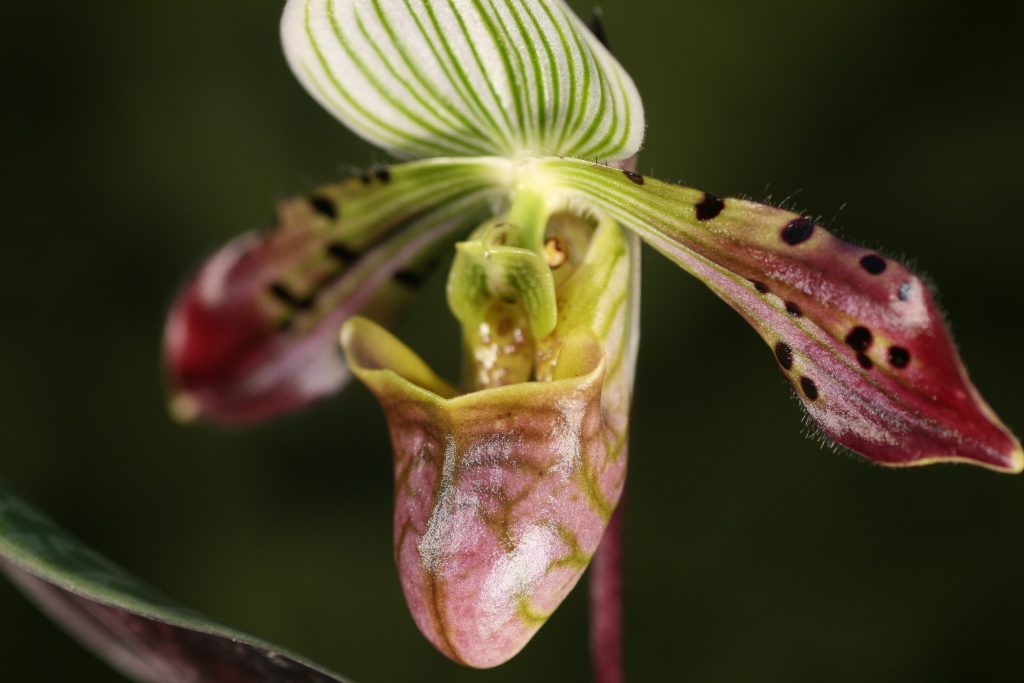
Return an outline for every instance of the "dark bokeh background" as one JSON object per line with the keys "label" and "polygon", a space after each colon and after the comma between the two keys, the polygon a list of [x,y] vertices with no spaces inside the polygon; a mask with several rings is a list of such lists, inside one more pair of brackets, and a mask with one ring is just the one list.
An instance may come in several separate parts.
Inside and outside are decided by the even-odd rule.
{"label": "dark bokeh background", "polygon": [[[494,672],[462,670],[431,651],[406,612],[391,559],[389,450],[382,415],[361,386],[305,414],[242,433],[176,426],[166,416],[158,358],[163,313],[186,272],[233,233],[267,223],[273,200],[384,157],[322,113],[287,72],[276,39],[281,0],[91,1],[53,3],[5,2],[0,12],[4,226],[0,262],[3,321],[0,337],[0,480],[99,549],[187,605],[289,647],[364,683],[411,681],[581,681],[586,679],[585,592],[576,591],[518,659]],[[648,254],[641,362],[633,428],[628,551],[628,656],[633,681],[1009,681],[1024,678],[1020,641],[1024,628],[1024,481],[962,466],[891,472],[830,452],[802,435],[800,415],[768,351],[733,312],[655,254]],[[1021,183],[1024,179],[1024,61],[1019,45],[1024,16],[1008,2],[975,2],[956,10],[926,0],[606,2],[606,20],[615,48],[646,97],[649,131],[641,170],[723,194],[792,200],[849,238],[909,258],[936,280],[973,378],[1008,424],[1024,431]],[[7,584],[0,583],[0,678],[14,683],[120,681],[40,616]],[[398,333],[431,359],[453,358],[456,327],[444,310],[440,276]]]}

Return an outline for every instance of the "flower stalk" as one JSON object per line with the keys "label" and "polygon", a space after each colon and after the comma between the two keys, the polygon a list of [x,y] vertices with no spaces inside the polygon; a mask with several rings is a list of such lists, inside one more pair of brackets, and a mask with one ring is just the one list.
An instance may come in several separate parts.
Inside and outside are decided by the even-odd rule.
{"label": "flower stalk", "polygon": [[621,501],[613,515],[590,568],[590,619],[589,628],[591,659],[594,683],[625,683],[624,626],[624,568],[625,502]]}

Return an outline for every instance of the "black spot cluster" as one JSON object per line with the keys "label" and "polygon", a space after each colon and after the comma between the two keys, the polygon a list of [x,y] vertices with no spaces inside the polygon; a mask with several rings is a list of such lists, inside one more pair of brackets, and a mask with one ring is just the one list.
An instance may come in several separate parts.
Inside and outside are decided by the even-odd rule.
{"label": "black spot cluster", "polygon": [[[863,369],[870,370],[874,367],[874,363],[867,353],[874,341],[871,331],[864,326],[856,326],[847,334],[845,341],[857,354],[858,362]],[[906,368],[911,360],[911,354],[906,348],[899,346],[891,346],[888,351],[888,360],[890,365],[898,369]]]}
{"label": "black spot cluster", "polygon": [[857,352],[864,352],[869,349],[873,342],[873,334],[865,327],[861,326],[857,326],[848,334],[845,340],[847,344]]}
{"label": "black spot cluster", "polygon": [[873,336],[868,328],[861,326],[857,326],[850,331],[844,340],[853,350],[857,352],[857,360],[860,366],[865,370],[870,370],[874,368],[874,363],[870,357],[866,353],[873,343]]}
{"label": "black spot cluster", "polygon": [[[774,347],[774,352],[779,365],[786,371],[792,371],[794,364],[794,353],[792,347],[784,341],[778,341]],[[799,384],[803,394],[809,401],[814,402],[820,397],[816,383],[810,378],[806,376],[801,376],[799,380]]]}
{"label": "black spot cluster", "polygon": [[[803,317],[803,310],[799,305],[791,301],[785,301],[784,306],[787,313],[789,315],[793,318],[799,318]],[[757,280],[750,280],[751,284],[757,292],[763,295],[771,293],[769,286],[762,282]]]}

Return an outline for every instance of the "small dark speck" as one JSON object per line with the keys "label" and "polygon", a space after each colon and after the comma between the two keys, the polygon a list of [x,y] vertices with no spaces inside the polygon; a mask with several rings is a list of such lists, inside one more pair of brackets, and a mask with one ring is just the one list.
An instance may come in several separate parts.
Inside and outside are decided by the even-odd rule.
{"label": "small dark speck", "polygon": [[817,387],[814,381],[808,377],[805,376],[800,378],[800,385],[807,399],[813,402],[817,400],[819,395]]}
{"label": "small dark speck", "polygon": [[808,240],[813,234],[815,230],[815,223],[809,218],[802,217],[790,221],[782,230],[780,234],[783,241],[790,246],[795,246]]}
{"label": "small dark speck", "polygon": [[793,353],[791,347],[784,342],[780,341],[775,346],[775,354],[778,361],[785,370],[790,370],[793,365]]}
{"label": "small dark speck", "polygon": [[849,332],[845,340],[847,344],[857,352],[864,352],[869,349],[873,341],[872,333],[866,328],[862,326],[858,326]]}
{"label": "small dark speck", "polygon": [[759,281],[751,280],[751,284],[752,284],[756,291],[762,294],[766,294],[770,292],[770,290],[767,285]]}
{"label": "small dark speck", "polygon": [[315,211],[320,214],[333,221],[338,218],[338,212],[336,204],[330,199],[326,197],[318,195],[311,195],[309,199],[310,204]]}
{"label": "small dark speck", "polygon": [[792,302],[786,302],[785,307],[788,314],[795,318],[799,318],[802,317],[803,313],[800,307],[796,304]]}
{"label": "small dark speck", "polygon": [[900,301],[909,301],[912,291],[913,286],[911,282],[908,281],[901,284],[898,289],[898,297]]}
{"label": "small dark speck", "polygon": [[894,346],[889,348],[888,356],[889,362],[892,366],[901,369],[905,368],[909,365],[911,358],[909,351],[902,347]]}
{"label": "small dark speck", "polygon": [[389,168],[384,166],[380,166],[382,167],[378,167],[374,170],[374,174],[379,181],[385,184],[389,183],[391,180],[391,172]]}
{"label": "small dark speck", "polygon": [[327,251],[329,255],[344,265],[350,265],[359,259],[360,254],[343,243],[339,241],[335,241],[327,244]]}
{"label": "small dark speck", "polygon": [[273,282],[270,286],[270,291],[273,296],[285,304],[297,310],[310,310],[315,304],[315,300],[311,297],[300,297],[295,294],[285,285],[279,282]]}
{"label": "small dark speck", "polygon": [[422,286],[425,281],[425,275],[411,270],[402,270],[395,273],[393,277],[395,281],[414,289]]}
{"label": "small dark speck", "polygon": [[883,258],[876,254],[870,254],[860,258],[860,264],[863,269],[870,274],[874,275],[878,275],[884,272],[887,267],[887,263]]}
{"label": "small dark speck", "polygon": [[643,185],[645,181],[643,176],[633,171],[627,170],[623,170],[623,173],[629,180],[638,185]]}
{"label": "small dark speck", "polygon": [[871,370],[874,366],[872,359],[864,353],[858,353],[857,358],[859,365],[865,370]]}
{"label": "small dark speck", "polygon": [[695,210],[697,221],[705,221],[714,219],[724,210],[725,206],[724,201],[709,193],[705,193],[703,199],[696,205]]}

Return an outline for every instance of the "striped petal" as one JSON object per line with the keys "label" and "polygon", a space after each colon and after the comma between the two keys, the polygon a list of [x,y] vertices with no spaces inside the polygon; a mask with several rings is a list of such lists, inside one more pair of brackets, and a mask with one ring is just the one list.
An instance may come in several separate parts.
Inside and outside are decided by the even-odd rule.
{"label": "striped petal", "polygon": [[807,218],[779,209],[737,199],[721,200],[706,193],[611,168],[568,160],[536,162],[554,185],[562,187],[572,197],[612,216],[703,282],[747,319],[773,351],[776,359],[813,421],[830,439],[883,465],[908,466],[943,461],[964,461],[1007,473],[1024,470],[1024,453],[1018,440],[1009,432],[971,384],[927,286],[905,266],[869,250],[841,241]]}
{"label": "striped petal", "polygon": [[289,0],[281,23],[284,51],[295,74],[314,98],[357,134],[398,155],[414,157],[438,156],[552,154],[609,161],[627,158],[637,152],[645,130],[642,104],[632,80],[611,55],[561,0]]}
{"label": "striped petal", "polygon": [[486,161],[417,162],[374,171],[363,177],[319,188],[308,196],[285,200],[278,206],[278,226],[270,232],[246,234],[219,250],[186,285],[170,313],[165,334],[165,362],[172,392],[172,410],[181,419],[198,418],[220,423],[253,422],[296,409],[339,390],[350,377],[337,348],[337,332],[344,320],[357,313],[382,321],[391,320],[407,305],[431,266],[456,238],[487,216],[493,197]]}

